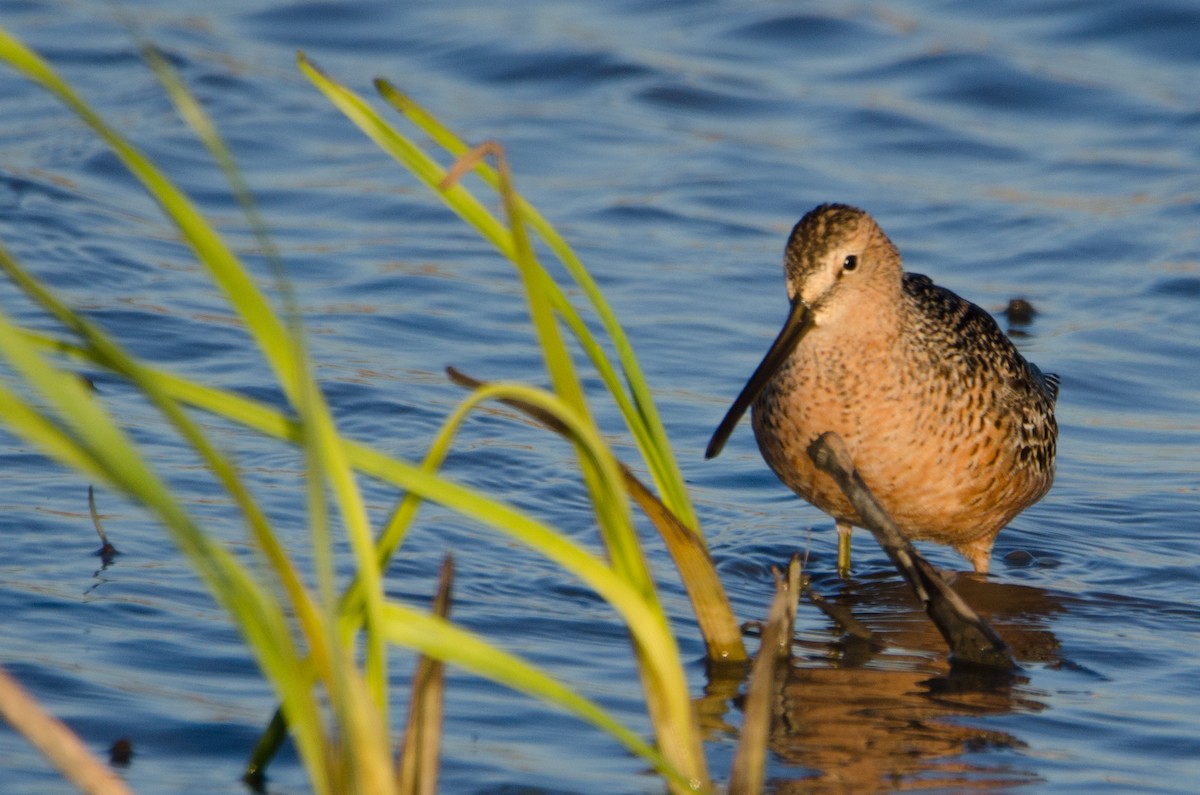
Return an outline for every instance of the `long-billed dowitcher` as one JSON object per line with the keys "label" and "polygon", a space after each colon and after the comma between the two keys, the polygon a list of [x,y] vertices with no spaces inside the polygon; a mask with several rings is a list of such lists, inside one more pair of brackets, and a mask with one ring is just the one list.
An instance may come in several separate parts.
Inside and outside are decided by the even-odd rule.
{"label": "long-billed dowitcher", "polygon": [[785,252],[786,283],[792,307],[782,330],[713,435],[705,457],[716,457],[748,406],[760,452],[778,477],[801,497],[834,517],[839,534],[838,571],[848,572],[851,529],[859,519],[833,480],[816,469],[806,452],[811,441],[828,430],[841,434],[863,479],[900,528],[912,539],[927,539],[954,547],[981,573],[987,572],[994,539],[1004,526],[1048,491],[1053,481],[1057,427],[1053,412],[1059,380],[1026,361],[986,311],[918,274],[904,273],[900,253],[870,215],[855,207],[828,203],[808,212],[792,230]]}

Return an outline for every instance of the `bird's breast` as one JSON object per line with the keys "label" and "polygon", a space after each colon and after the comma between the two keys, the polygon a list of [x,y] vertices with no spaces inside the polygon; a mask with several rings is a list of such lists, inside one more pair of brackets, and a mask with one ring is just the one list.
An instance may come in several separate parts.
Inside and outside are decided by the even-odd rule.
{"label": "bird's breast", "polygon": [[832,516],[856,525],[857,515],[833,480],[815,468],[806,451],[819,434],[832,430],[842,436],[860,474],[887,512],[910,537],[960,544],[998,529],[1049,486],[1044,474],[1016,472],[1023,418],[1003,406],[991,385],[972,370],[956,370],[951,363],[901,350],[886,340],[827,340],[814,339],[805,338],[752,407],[752,423],[761,453],[775,474],[797,494]]}

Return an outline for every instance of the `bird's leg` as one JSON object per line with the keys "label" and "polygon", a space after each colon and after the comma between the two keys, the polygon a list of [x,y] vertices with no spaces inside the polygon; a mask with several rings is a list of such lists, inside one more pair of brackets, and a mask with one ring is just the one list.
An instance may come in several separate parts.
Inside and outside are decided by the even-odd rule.
{"label": "bird's leg", "polygon": [[852,525],[840,519],[836,521],[838,537],[837,573],[839,577],[845,579],[849,578],[851,567],[851,543]]}
{"label": "bird's leg", "polygon": [[993,536],[958,546],[958,550],[973,566],[976,573],[985,574],[989,572],[991,552],[994,541],[994,534]]}

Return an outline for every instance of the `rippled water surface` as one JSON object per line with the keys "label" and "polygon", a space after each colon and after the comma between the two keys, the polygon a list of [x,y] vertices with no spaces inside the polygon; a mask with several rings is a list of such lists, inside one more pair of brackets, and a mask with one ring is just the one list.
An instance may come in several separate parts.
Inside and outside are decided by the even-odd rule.
{"label": "rippled water surface", "polygon": [[[793,675],[783,690],[769,773],[777,792],[1019,787],[1024,791],[1193,792],[1200,777],[1200,519],[1200,334],[1200,8],[1191,2],[837,3],[720,2],[358,3],[212,0],[118,5],[166,51],[225,132],[264,210],[299,294],[330,401],[348,433],[414,460],[461,395],[441,373],[449,362],[479,377],[544,381],[512,270],[330,107],[293,68],[297,48],[364,94],[385,74],[473,142],[492,137],[506,144],[520,187],[577,248],[623,320],[648,374],[739,618],[761,618],[770,597],[770,565],[804,548],[818,589],[846,605],[888,642],[883,650],[853,642],[811,605],[801,607]],[[1010,682],[948,679],[941,643],[868,537],[856,537],[857,571],[848,583],[834,578],[831,520],[792,497],[763,464],[745,427],[716,461],[702,461],[708,436],[786,314],[779,258],[788,229],[804,211],[825,200],[860,204],[878,219],[915,269],[995,312],[1019,294],[1039,309],[1017,342],[1030,359],[1061,375],[1059,476],[1053,491],[999,536],[991,577],[961,584],[1018,652],[1023,672]],[[100,565],[82,482],[0,436],[0,662],[98,751],[128,735],[136,753],[124,775],[139,792],[240,792],[239,768],[274,703],[239,639],[158,527],[110,492],[98,495],[120,557]],[[0,236],[14,255],[138,353],[173,371],[270,399],[277,391],[228,309],[115,158],[47,96],[8,73],[0,81]],[[433,510],[388,575],[392,594],[424,605],[440,555],[452,547],[460,558],[456,618],[569,679],[624,719],[645,727],[624,634],[600,604],[544,562]],[[164,166],[253,261],[254,242],[216,170],[175,116],[110,3],[2,1],[0,23],[46,55],[84,95]],[[606,738],[554,710],[455,673],[447,697],[444,792],[656,792],[662,786]],[[585,540],[593,536],[568,449],[498,415],[474,422],[448,465],[454,477],[518,502]],[[100,392],[208,525],[238,544],[242,528],[206,477],[121,383],[99,379]],[[251,434],[213,424],[220,442],[249,473],[272,517],[306,543],[299,460]],[[0,790],[57,793],[65,786],[21,739],[0,729]],[[668,559],[648,541],[698,697],[706,690],[701,646]],[[707,737],[714,772],[727,771],[741,714],[726,694],[710,695],[724,723]],[[288,754],[271,770],[270,792],[306,792],[301,766]],[[2,284],[4,310],[28,321],[30,307]],[[372,485],[373,519],[381,522],[393,495]],[[931,547],[934,562],[961,571],[961,559]],[[618,432],[615,410],[598,403],[601,424]]]}

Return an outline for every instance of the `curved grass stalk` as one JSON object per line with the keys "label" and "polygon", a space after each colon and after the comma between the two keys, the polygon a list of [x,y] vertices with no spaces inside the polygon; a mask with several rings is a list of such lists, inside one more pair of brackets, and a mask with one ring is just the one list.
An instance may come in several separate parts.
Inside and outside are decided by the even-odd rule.
{"label": "curved grass stalk", "polygon": [[[277,251],[231,153],[200,103],[192,96],[168,62],[151,47],[142,48],[181,115],[212,154],[226,176],[271,266],[287,312],[290,338],[297,364],[294,393],[300,395],[301,427],[307,430],[304,447],[310,472],[308,486],[310,522],[314,539],[322,602],[328,616],[339,616],[329,524],[325,503],[324,481],[328,480],[346,528],[356,562],[358,591],[362,598],[359,608],[365,619],[366,679],[382,723],[387,726],[387,649],[377,628],[382,616],[383,592],[367,512],[355,479],[341,449],[331,413],[310,372],[303,328],[298,305]],[[330,643],[335,642],[334,621],[327,622],[331,629]],[[346,704],[347,698],[335,699],[335,704]],[[342,677],[335,677],[334,683],[342,683]],[[350,638],[342,640],[349,649]]]}
{"label": "curved grass stalk", "polygon": [[535,388],[518,384],[494,383],[480,386],[462,403],[451,419],[457,424],[477,404],[486,400],[497,400],[531,406],[561,425],[595,475],[589,486],[593,503],[606,502],[610,507],[610,525],[601,524],[601,531],[612,560],[612,569],[617,578],[637,593],[644,612],[644,621],[624,612],[614,603],[631,632],[649,712],[663,756],[685,774],[690,782],[706,787],[708,783],[706,767],[679,654],[665,614],[658,600],[633,524],[621,469],[592,422],[559,397]]}
{"label": "curved grass stalk", "polygon": [[[529,296],[531,315],[546,352],[547,365],[557,389],[574,402],[578,385],[550,315],[551,309],[562,317],[593,363],[625,419],[669,511],[675,515],[680,526],[703,540],[681,477],[629,343],[596,286],[568,246],[538,212],[516,193],[503,163],[493,170],[480,154],[497,149],[493,143],[471,151],[445,127],[382,81],[375,82],[382,94],[444,148],[462,158],[449,175],[419,147],[384,121],[361,97],[327,77],[301,54],[299,60],[300,68],[326,96],[383,149],[435,192],[447,205],[517,265]],[[682,573],[690,578],[688,591],[704,631],[710,658],[725,661],[744,661],[747,657],[735,616],[712,566],[694,566],[693,542],[663,536]],[[533,256],[524,232],[526,222],[545,239],[592,300],[619,353],[632,400],[608,358],[566,296]],[[499,192],[511,222],[507,228],[458,184],[457,175],[466,170],[464,164],[474,169]],[[602,528],[609,521],[600,516]]]}
{"label": "curved grass stalk", "polygon": [[[503,148],[489,141],[464,157],[438,185],[443,190],[456,184],[458,175],[489,155],[496,159],[500,194],[509,222],[509,230],[514,246],[512,259],[524,283],[532,322],[537,333],[555,392],[566,410],[549,412],[564,424],[577,449],[580,468],[598,520],[598,526],[617,574],[641,593],[660,623],[654,630],[641,632],[630,622],[647,706],[659,743],[667,758],[689,774],[690,780],[707,783],[707,774],[698,731],[692,714],[676,646],[667,621],[659,605],[652,578],[638,542],[622,480],[615,459],[599,439],[598,432],[589,415],[584,394],[556,322],[548,291],[551,279],[538,262],[531,246]],[[533,389],[513,387],[509,391],[538,395]],[[476,395],[503,388],[498,385],[478,389]],[[529,402],[515,393],[510,399]]]}
{"label": "curved grass stalk", "polygon": [[[622,464],[621,469],[628,494],[658,530],[672,556],[693,606],[697,620],[708,646],[710,660],[726,665],[746,661],[745,648],[740,641],[740,628],[723,598],[716,598],[704,588],[720,581],[711,556],[703,540],[689,530],[661,500],[658,496],[643,484],[634,473]],[[504,401],[560,435],[566,430],[551,416],[519,401]],[[449,375],[455,383],[474,390],[485,384],[450,367]],[[730,638],[737,638],[737,643],[724,642]]]}

